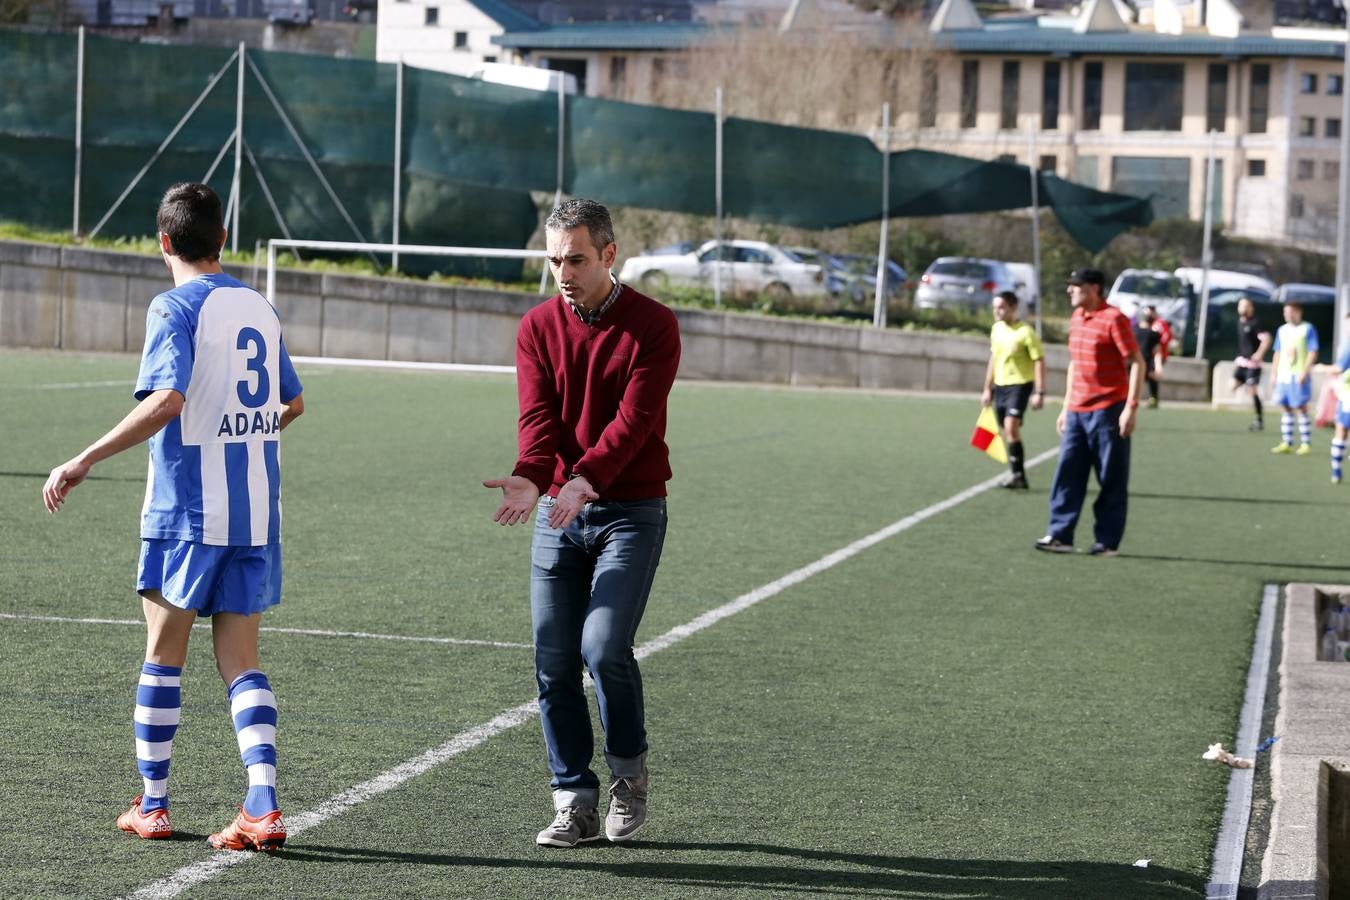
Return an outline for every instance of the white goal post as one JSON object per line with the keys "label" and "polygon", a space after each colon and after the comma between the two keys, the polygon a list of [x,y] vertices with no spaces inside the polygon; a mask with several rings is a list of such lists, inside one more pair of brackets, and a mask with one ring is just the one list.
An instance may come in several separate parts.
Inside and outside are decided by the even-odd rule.
{"label": "white goal post", "polygon": [[268,239],[266,298],[276,307],[275,288],[276,256],[278,249],[309,249],[344,252],[360,252],[461,257],[536,259],[545,260],[547,255],[543,250],[519,250],[499,248],[488,248],[331,241],[288,239]]}
{"label": "white goal post", "polygon": [[[278,249],[308,249],[347,252],[363,252],[438,256],[525,259],[547,259],[546,251],[428,245],[391,244],[288,239],[269,239],[268,244],[265,297],[276,308],[276,262]],[[402,363],[383,360],[329,359],[321,357],[307,358],[303,361],[349,365],[431,369],[451,371],[515,372],[514,366],[493,366],[443,363]]]}

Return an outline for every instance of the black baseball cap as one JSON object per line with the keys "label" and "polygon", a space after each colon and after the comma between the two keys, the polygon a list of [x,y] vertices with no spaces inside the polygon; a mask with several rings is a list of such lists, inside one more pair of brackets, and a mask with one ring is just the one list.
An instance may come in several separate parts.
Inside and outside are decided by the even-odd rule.
{"label": "black baseball cap", "polygon": [[1069,276],[1067,284],[1074,285],[1094,284],[1100,287],[1105,287],[1105,278],[1103,273],[1099,270],[1087,268],[1080,268],[1072,271]]}

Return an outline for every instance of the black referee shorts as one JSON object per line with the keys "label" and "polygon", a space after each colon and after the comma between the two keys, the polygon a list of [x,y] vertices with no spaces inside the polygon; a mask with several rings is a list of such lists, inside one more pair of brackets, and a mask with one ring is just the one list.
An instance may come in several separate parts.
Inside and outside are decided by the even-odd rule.
{"label": "black referee shorts", "polygon": [[1001,426],[1004,418],[1013,417],[1021,421],[1028,406],[1034,387],[1034,383],[1029,382],[1019,384],[994,386],[993,393],[994,405],[997,418]]}

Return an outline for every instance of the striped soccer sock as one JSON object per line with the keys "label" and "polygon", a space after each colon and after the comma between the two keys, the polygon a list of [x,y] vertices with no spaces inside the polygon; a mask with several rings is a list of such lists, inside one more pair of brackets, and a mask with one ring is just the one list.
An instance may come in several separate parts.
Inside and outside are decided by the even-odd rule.
{"label": "striped soccer sock", "polygon": [[1292,444],[1294,429],[1294,416],[1290,413],[1283,413],[1281,417],[1281,436],[1283,444]]}
{"label": "striped soccer sock", "polygon": [[1311,419],[1306,413],[1300,413],[1298,417],[1298,427],[1301,442],[1306,445],[1311,445],[1312,428]]}
{"label": "striped soccer sock", "polygon": [[275,698],[267,678],[261,671],[251,670],[239,675],[228,688],[232,715],[242,761],[247,770],[249,787],[243,806],[245,813],[256,818],[279,808],[275,788],[276,748],[275,741],[277,714]]}
{"label": "striped soccer sock", "polygon": [[1346,445],[1345,441],[1333,440],[1331,446],[1331,467],[1332,477],[1339,481],[1342,477],[1342,468]]}
{"label": "striped soccer sock", "polygon": [[181,668],[144,662],[139,681],[133,718],[137,768],[143,779],[141,812],[168,807],[167,782],[171,762],[172,744],[181,716]]}

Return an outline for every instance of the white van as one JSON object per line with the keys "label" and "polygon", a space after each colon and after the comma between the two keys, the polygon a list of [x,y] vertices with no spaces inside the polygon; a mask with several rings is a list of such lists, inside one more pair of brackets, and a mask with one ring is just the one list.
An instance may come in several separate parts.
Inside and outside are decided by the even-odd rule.
{"label": "white van", "polygon": [[[1239,291],[1252,290],[1263,293],[1268,297],[1274,294],[1277,287],[1274,282],[1266,278],[1238,271],[1218,269],[1209,269],[1208,286],[1211,295],[1223,291],[1235,290]],[[1183,267],[1175,270],[1174,275],[1182,281],[1190,285],[1196,295],[1200,294],[1203,269],[1199,267]]]}
{"label": "white van", "polygon": [[540,91],[558,92],[560,78],[565,94],[577,94],[577,80],[573,74],[545,68],[501,63],[484,63],[470,72],[469,77],[489,82]]}

